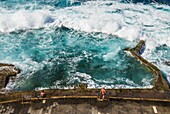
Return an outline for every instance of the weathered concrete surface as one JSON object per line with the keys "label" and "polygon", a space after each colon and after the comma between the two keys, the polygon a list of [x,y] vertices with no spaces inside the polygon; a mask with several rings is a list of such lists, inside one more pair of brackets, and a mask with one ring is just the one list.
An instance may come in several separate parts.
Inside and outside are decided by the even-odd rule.
{"label": "weathered concrete surface", "polygon": [[6,86],[9,80],[10,75],[11,76],[16,76],[19,72],[20,74],[20,70],[15,67],[14,65],[10,64],[6,64],[0,63],[0,89],[1,89]]}
{"label": "weathered concrete surface", "polygon": [[[107,89],[107,97],[105,98],[116,99],[114,100],[118,99],[127,100],[125,99],[132,100],[136,100],[151,101],[155,101],[170,102],[170,91],[160,91],[153,89],[155,90],[143,89]],[[55,99],[72,98],[86,98],[84,99],[93,98],[97,98],[98,94],[99,96],[100,89],[90,89],[84,90],[78,89],[64,90],[60,90],[54,89],[56,90],[45,90],[46,95],[47,93],[46,99]],[[0,94],[0,104],[4,103],[20,101],[25,100],[39,100],[37,99],[40,95],[40,91],[29,91],[25,92],[15,92],[3,94]]]}
{"label": "weathered concrete surface", "polygon": [[158,113],[159,114],[169,114],[170,110],[170,103],[155,102],[135,101],[134,101],[112,100],[108,102],[109,101],[100,102],[95,99],[58,99],[52,100],[54,99],[50,99],[46,100],[41,100],[29,102],[20,102],[4,104],[0,104],[0,113],[3,114],[154,114],[153,106],[154,107],[155,107]]}

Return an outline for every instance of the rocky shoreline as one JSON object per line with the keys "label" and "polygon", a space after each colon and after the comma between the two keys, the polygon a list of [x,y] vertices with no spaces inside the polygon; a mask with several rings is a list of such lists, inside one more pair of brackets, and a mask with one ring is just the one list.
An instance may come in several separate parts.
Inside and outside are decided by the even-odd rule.
{"label": "rocky shoreline", "polygon": [[0,89],[5,88],[3,87],[7,87],[6,86],[9,81],[9,79],[11,76],[15,76],[20,73],[20,69],[16,68],[16,66],[11,64],[0,63]]}

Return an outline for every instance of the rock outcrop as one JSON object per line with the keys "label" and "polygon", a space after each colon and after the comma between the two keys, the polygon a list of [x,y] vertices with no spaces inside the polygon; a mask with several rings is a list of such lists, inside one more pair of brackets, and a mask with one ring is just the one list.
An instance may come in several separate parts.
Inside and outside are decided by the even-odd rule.
{"label": "rock outcrop", "polygon": [[4,88],[4,86],[5,88],[9,80],[10,76],[16,76],[19,72],[20,74],[20,70],[13,65],[12,64],[8,64],[0,63],[0,89]]}

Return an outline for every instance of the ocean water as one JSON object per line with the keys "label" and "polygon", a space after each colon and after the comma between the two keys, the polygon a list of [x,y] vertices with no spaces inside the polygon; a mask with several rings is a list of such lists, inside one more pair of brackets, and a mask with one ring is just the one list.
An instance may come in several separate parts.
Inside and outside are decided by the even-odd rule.
{"label": "ocean water", "polygon": [[109,1],[101,0],[92,1],[80,0],[12,0],[0,0],[0,50],[1,54],[0,58],[0,62],[13,64],[22,70],[20,74],[18,74],[15,82],[9,83],[6,89],[19,90],[34,90],[47,88],[65,88],[63,89],[71,88],[75,85],[81,83],[87,83],[89,88],[99,88],[103,87],[108,88],[151,88],[153,83],[154,78],[152,72],[143,66],[127,53],[123,51],[124,48],[129,47],[133,47],[141,40],[146,40],[146,48],[142,56],[160,69],[168,81],[170,82],[170,37],[170,12],[169,1],[151,0],[143,0],[138,1],[134,0],[111,0]]}

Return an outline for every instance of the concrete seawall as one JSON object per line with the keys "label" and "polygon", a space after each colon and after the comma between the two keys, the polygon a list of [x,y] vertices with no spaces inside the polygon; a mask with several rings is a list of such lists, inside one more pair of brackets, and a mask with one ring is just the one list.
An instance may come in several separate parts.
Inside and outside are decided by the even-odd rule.
{"label": "concrete seawall", "polygon": [[134,48],[130,49],[128,48],[124,50],[129,51],[130,51],[133,56],[134,57],[142,64],[151,70],[155,75],[155,80],[153,89],[162,90],[168,90],[169,88],[169,86],[167,82],[163,77],[161,71],[154,65],[143,58],[140,54],[142,54],[143,50],[144,52],[145,45],[145,41],[141,40]]}

